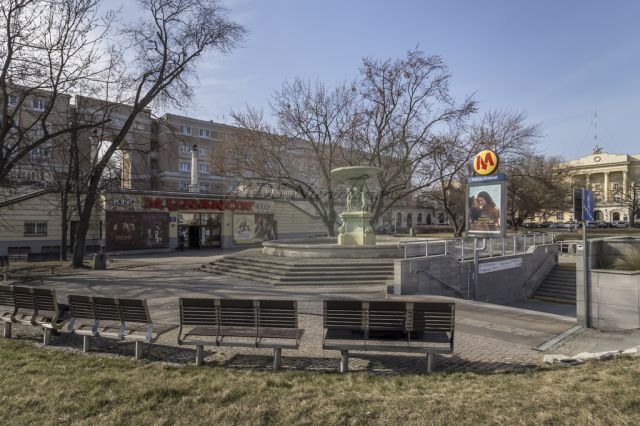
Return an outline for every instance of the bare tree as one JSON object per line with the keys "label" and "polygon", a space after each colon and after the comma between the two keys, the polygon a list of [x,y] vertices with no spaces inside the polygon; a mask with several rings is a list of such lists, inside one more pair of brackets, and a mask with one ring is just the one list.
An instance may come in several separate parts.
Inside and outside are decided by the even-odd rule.
{"label": "bare tree", "polygon": [[244,140],[249,147],[242,156],[242,166],[237,168],[237,173],[245,182],[257,181],[291,189],[311,204],[327,228],[329,235],[334,236],[337,222],[336,199],[340,183],[334,181],[330,170],[348,164],[349,151],[348,146],[353,117],[354,93],[350,87],[343,84],[332,90],[318,82],[314,85],[299,79],[283,83],[281,90],[275,93],[271,105],[278,124],[275,128],[266,124],[261,114],[249,108],[244,112],[233,112],[236,122],[244,131]]}
{"label": "bare tree", "polygon": [[105,75],[101,93],[104,102],[126,103],[131,108],[121,127],[110,136],[110,144],[95,163],[87,177],[85,191],[76,232],[72,265],[77,268],[82,265],[86,236],[89,229],[92,212],[100,194],[99,190],[103,176],[117,150],[121,148],[138,115],[152,104],[180,106],[192,98],[193,78],[196,73],[195,67],[199,58],[209,52],[228,53],[244,39],[246,29],[229,19],[227,10],[216,0],[138,0],[143,15],[135,22],[124,27],[119,38],[119,47],[112,47],[109,71]]}
{"label": "bare tree", "polygon": [[[455,234],[460,236],[465,224],[463,220],[467,201],[466,196],[466,183],[469,176],[473,173],[471,163],[473,156],[483,149],[490,149],[497,153],[500,159],[500,171],[508,175],[509,201],[509,223],[518,226],[526,216],[531,214],[530,208],[546,210],[545,202],[549,203],[548,209],[553,209],[562,204],[558,199],[560,192],[564,197],[561,172],[555,168],[558,164],[558,160],[535,155],[535,148],[542,135],[541,125],[527,123],[526,113],[507,110],[492,110],[485,113],[480,119],[466,127],[459,127],[456,133],[440,136],[440,143],[436,145],[427,171],[433,175],[435,183],[427,195],[441,204],[453,225]],[[538,193],[539,188],[544,188],[547,192]],[[540,167],[540,173],[536,172],[536,167]]]}
{"label": "bare tree", "polygon": [[640,176],[636,175],[631,175],[628,180],[626,187],[617,192],[613,196],[619,198],[621,204],[625,206],[628,210],[629,218],[629,226],[634,227],[636,222],[636,218],[640,216]]}
{"label": "bare tree", "polygon": [[250,111],[234,115],[239,126],[253,132],[255,136],[247,138],[258,142],[252,153],[245,153],[245,178],[276,182],[292,189],[310,202],[327,227],[330,235],[334,235],[337,220],[336,203],[340,198],[341,183],[334,181],[330,173],[333,168],[348,165],[371,165],[381,168],[382,172],[371,186],[375,193],[370,202],[374,222],[400,200],[427,187],[435,181],[430,168],[425,167],[438,146],[437,134],[457,125],[475,110],[475,102],[469,98],[459,105],[449,95],[448,83],[451,77],[446,66],[439,56],[427,56],[419,50],[413,50],[402,59],[384,60],[364,59],[359,78],[351,84],[338,84],[332,90],[322,83],[310,84],[297,79],[292,83],[284,83],[282,89],[274,95],[271,105],[273,114],[277,119],[277,126],[266,126],[260,114]]}
{"label": "bare tree", "polygon": [[554,212],[567,210],[571,201],[571,193],[567,170],[561,167],[561,160],[554,157],[546,157],[542,155],[533,155],[522,159],[516,163],[508,163],[506,169],[508,176],[507,221],[512,228],[516,230],[522,225],[525,220],[537,216],[548,217]]}
{"label": "bare tree", "polygon": [[111,24],[113,14],[107,14],[104,18],[98,15],[99,0],[0,0],[0,57],[2,64],[0,72],[0,184],[9,186],[11,172],[21,164],[27,162],[32,151],[72,131],[66,122],[69,112],[69,94],[80,91],[88,91],[101,71],[102,41]]}
{"label": "bare tree", "polygon": [[435,181],[432,189],[428,190],[426,194],[427,198],[438,202],[445,211],[453,228],[455,236],[461,236],[465,226],[465,205],[467,201],[466,192],[466,182],[469,175],[470,166],[473,156],[478,150],[478,142],[460,129],[459,132],[441,136],[437,147],[434,151],[431,160],[431,170]]}
{"label": "bare tree", "polygon": [[476,102],[469,96],[459,105],[449,94],[450,71],[438,55],[428,56],[418,49],[408,52],[405,58],[384,60],[364,59],[358,84],[359,106],[355,121],[352,151],[361,154],[366,164],[380,167],[383,171],[377,178],[378,196],[372,201],[373,222],[400,200],[432,185],[437,179],[434,174],[432,158],[441,148],[438,135],[458,126],[476,110]]}

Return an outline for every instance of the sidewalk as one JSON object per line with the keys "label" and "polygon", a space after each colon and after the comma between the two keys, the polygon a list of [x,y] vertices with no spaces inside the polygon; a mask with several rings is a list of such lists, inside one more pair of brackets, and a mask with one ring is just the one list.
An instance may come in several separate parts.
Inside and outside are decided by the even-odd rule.
{"label": "sidewalk", "polygon": [[[506,306],[432,296],[388,296],[384,285],[358,286],[340,285],[312,286],[274,286],[198,271],[197,267],[229,252],[220,250],[213,250],[206,252],[183,252],[178,254],[121,256],[111,257],[107,271],[87,271],[74,275],[48,277],[41,283],[28,283],[54,288],[63,302],[68,294],[85,294],[139,298],[147,298],[153,320],[165,324],[178,322],[178,297],[191,297],[285,298],[299,300],[301,326],[307,330],[300,351],[289,351],[283,355],[289,358],[291,368],[335,369],[340,355],[334,352],[322,350],[322,299],[335,297],[361,299],[391,298],[396,299],[451,300],[456,302],[455,354],[448,356],[437,356],[437,370],[493,370],[497,368],[521,368],[541,364],[544,353],[533,349],[575,326],[574,306],[532,301]],[[584,330],[548,350],[547,353],[573,354],[584,351],[592,352],[609,349],[623,349],[640,344],[640,332],[605,333],[594,330]],[[353,353],[353,368],[375,372],[423,371],[427,357]],[[269,367],[271,352],[242,349],[215,348],[207,352],[210,361],[229,365],[255,363]],[[184,363],[193,362],[193,348],[177,347],[177,333],[164,335],[156,347],[149,345],[149,358],[158,361]],[[131,354],[131,348],[125,344],[104,339],[94,339],[93,347],[108,354]],[[79,347],[73,336],[63,335],[56,338],[58,345]],[[28,327],[16,327],[16,335],[37,336],[40,331]]]}

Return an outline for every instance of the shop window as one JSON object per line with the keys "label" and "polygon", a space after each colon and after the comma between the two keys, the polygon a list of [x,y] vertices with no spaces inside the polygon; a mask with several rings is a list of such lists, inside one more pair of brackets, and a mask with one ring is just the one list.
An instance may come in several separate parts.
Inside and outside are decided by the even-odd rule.
{"label": "shop window", "polygon": [[47,236],[47,221],[24,221],[24,237],[37,236]]}

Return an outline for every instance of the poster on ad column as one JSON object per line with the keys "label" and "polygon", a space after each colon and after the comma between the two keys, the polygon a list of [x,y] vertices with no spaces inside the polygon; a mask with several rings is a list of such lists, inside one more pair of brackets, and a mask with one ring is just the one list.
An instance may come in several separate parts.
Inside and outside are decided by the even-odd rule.
{"label": "poster on ad column", "polygon": [[255,242],[254,235],[254,215],[234,215],[234,230],[233,234],[234,244],[250,244]]}
{"label": "poster on ad column", "polygon": [[506,231],[505,222],[505,211],[504,182],[487,183],[470,185],[468,187],[468,200],[467,213],[468,233],[479,235],[501,235]]}

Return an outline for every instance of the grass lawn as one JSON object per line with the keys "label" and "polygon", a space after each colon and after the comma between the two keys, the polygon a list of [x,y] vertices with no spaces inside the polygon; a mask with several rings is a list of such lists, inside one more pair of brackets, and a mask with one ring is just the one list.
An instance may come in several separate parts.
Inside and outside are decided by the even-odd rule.
{"label": "grass lawn", "polygon": [[272,371],[240,370],[218,367],[173,366],[87,355],[36,346],[26,341],[0,339],[0,418],[3,424],[232,424],[487,424],[589,424],[640,425],[640,359],[618,359],[572,367],[546,368],[521,372],[387,375],[322,373],[306,371]]}

